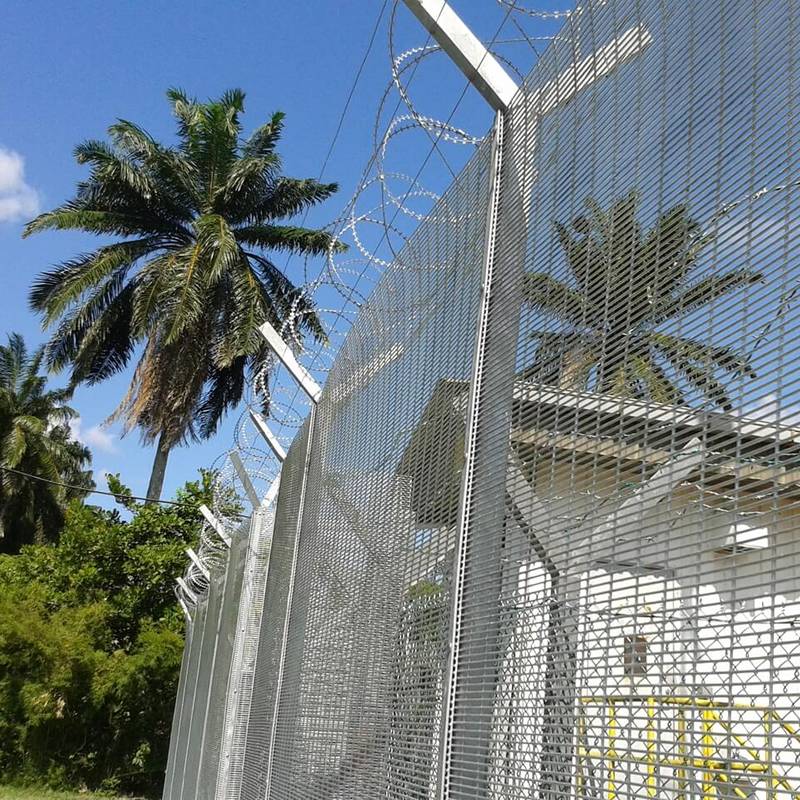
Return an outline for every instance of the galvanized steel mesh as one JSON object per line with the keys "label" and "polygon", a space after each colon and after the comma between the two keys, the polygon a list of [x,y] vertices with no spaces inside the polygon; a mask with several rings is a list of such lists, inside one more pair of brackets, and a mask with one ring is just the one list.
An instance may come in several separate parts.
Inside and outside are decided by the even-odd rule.
{"label": "galvanized steel mesh", "polygon": [[230,631],[235,640],[231,659],[221,744],[221,754],[217,779],[217,798],[236,800],[240,797],[244,768],[245,748],[249,731],[250,714],[253,707],[253,697],[256,680],[257,659],[261,628],[265,621],[263,616],[267,575],[272,548],[272,539],[274,524],[274,509],[261,506],[252,516],[246,561],[243,565],[243,577],[236,626]]}
{"label": "galvanized steel mesh", "polygon": [[241,530],[235,532],[225,558],[211,563],[206,595],[197,598],[192,611],[192,622],[187,627],[187,637],[174,716],[163,798],[214,798],[220,764],[226,706],[229,695],[229,682],[242,584],[248,553],[247,525]]}
{"label": "galvanized steel mesh", "polygon": [[[390,717],[420,716],[412,700],[407,708],[397,707],[396,664],[402,631],[397,623],[423,585],[443,592],[455,519],[440,520],[459,499],[459,455],[445,448],[464,435],[460,409],[453,403],[452,382],[465,386],[471,371],[486,219],[486,188],[490,148],[485,145],[424,222],[376,287],[338,356],[316,414],[288,632],[269,793],[270,798],[321,796],[375,796],[383,790],[394,753],[394,768],[402,761],[416,784],[429,776],[414,765],[414,730],[405,736]],[[442,688],[441,665],[432,664],[420,672],[420,691],[430,697],[433,711]],[[435,747],[435,732],[429,732],[429,747]]]}
{"label": "galvanized steel mesh", "polygon": [[[271,547],[236,612],[220,610],[238,592],[215,585],[193,611],[173,731],[165,798],[212,797],[228,800],[616,798],[796,798],[800,792],[800,397],[800,289],[797,110],[800,3],[788,0],[598,0],[577,7],[473,159],[384,272],[337,355],[319,403],[292,445],[282,471]],[[231,695],[249,686],[246,704]]]}
{"label": "galvanized steel mesh", "polygon": [[281,488],[276,505],[274,529],[255,669],[253,689],[243,753],[239,795],[244,800],[264,800],[271,760],[273,734],[278,687],[282,675],[283,645],[287,614],[293,586],[293,572],[306,472],[308,435],[311,426],[309,421],[300,431],[291,446],[281,472]]}

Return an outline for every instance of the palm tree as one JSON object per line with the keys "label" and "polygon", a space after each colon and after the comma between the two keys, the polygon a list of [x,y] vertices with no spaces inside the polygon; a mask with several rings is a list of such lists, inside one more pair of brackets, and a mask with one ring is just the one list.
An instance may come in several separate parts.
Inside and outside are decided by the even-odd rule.
{"label": "palm tree", "polygon": [[92,168],[88,180],[79,184],[74,198],[30,222],[24,235],[46,230],[76,230],[121,238],[64,263],[41,275],[31,289],[31,304],[47,325],[57,325],[46,349],[47,365],[57,371],[70,365],[72,382],[97,383],[123,370],[135,358],[136,364],[129,390],[112,417],[122,420],[126,431],[138,426],[144,443],[158,442],[147,497],[159,498],[169,453],[175,445],[212,436],[225,412],[241,401],[246,379],[265,368],[269,353],[257,330],[265,320],[279,328],[288,321],[297,345],[305,334],[325,342],[325,334],[312,302],[274,263],[269,252],[323,254],[335,245],[328,232],[280,223],[333,195],[338,185],[282,176],[277,146],[282,132],[284,115],[278,112],[243,141],[240,117],[244,110],[244,93],[233,89],[216,101],[201,103],[174,89],[166,93],[177,121],[177,146],[163,146],[133,122],[121,120],[109,128],[110,143],[87,140],[75,149],[77,161]]}
{"label": "palm tree", "polygon": [[[636,218],[640,200],[636,191],[612,202],[606,211],[592,197],[586,200],[588,215],[576,218],[569,227],[557,222],[554,226],[570,272],[570,281],[559,281],[543,273],[530,273],[525,276],[524,299],[530,307],[560,324],[533,332],[537,344],[532,363],[524,370],[524,376],[546,384],[668,404],[686,403],[689,392],[699,393],[706,401],[727,411],[733,406],[724,381],[730,376],[756,377],[747,356],[728,348],[673,333],[678,319],[708,310],[710,304],[762,279],[761,275],[744,267],[694,280],[691,276],[705,247],[713,241],[690,216],[687,206],[678,204],[663,213],[649,230],[644,231]],[[544,678],[540,794],[558,796],[568,792],[572,763],[577,655],[577,620],[562,591],[563,577],[532,529],[527,532],[550,577],[549,615]],[[526,530],[525,516],[514,509],[519,526]]]}
{"label": "palm tree", "polygon": [[668,332],[677,318],[691,314],[741,288],[761,280],[761,275],[744,267],[692,281],[691,274],[703,250],[714,238],[703,234],[685,205],[677,205],[665,212],[649,230],[643,231],[637,219],[639,193],[631,192],[603,210],[592,198],[585,200],[589,216],[577,218],[569,228],[557,222],[555,228],[571,274],[571,282],[562,282],[542,273],[529,273],[525,280],[525,299],[530,306],[560,322],[560,330],[539,330],[532,333],[538,343],[532,364],[526,369],[526,376],[547,384],[673,404],[686,402],[687,391],[695,390],[713,404],[730,411],[731,401],[723,381],[730,375],[755,376],[747,357],[726,346],[717,346]]}
{"label": "palm tree", "polygon": [[22,336],[11,333],[5,346],[0,345],[0,552],[17,552],[22,544],[56,539],[62,525],[65,506],[71,499],[84,496],[94,485],[87,467],[92,458],[89,450],[71,438],[68,422],[77,414],[65,404],[71,393],[64,389],[47,389],[46,378],[40,374],[43,358],[42,348],[29,355]]}

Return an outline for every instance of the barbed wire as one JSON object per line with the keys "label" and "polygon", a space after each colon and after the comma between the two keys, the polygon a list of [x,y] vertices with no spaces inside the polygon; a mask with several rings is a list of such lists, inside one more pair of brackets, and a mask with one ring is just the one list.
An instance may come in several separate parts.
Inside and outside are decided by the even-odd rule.
{"label": "barbed wire", "polygon": [[[446,120],[424,113],[411,94],[422,65],[443,52],[439,46],[430,42],[400,50],[397,46],[397,5],[395,0],[387,25],[390,78],[377,103],[373,128],[371,153],[355,189],[338,218],[327,227],[333,242],[321,265],[311,258],[303,261],[304,286],[278,331],[317,382],[323,385],[359,311],[390,264],[397,269],[420,269],[413,259],[403,257],[409,230],[427,218],[431,207],[442,202],[439,193],[423,185],[422,174],[433,157],[437,157],[452,178],[456,173],[444,146],[476,148],[485,137],[459,127],[453,120],[469,87],[467,83]],[[255,489],[262,497],[282,466],[254,428],[248,413],[268,405],[270,422],[285,451],[309,414],[310,401],[273,355],[250,382],[246,405],[234,432],[234,447]],[[413,328],[425,310],[422,303],[413,309],[405,302],[395,304],[394,315],[387,312],[380,326],[351,347],[347,356],[355,362],[359,346],[377,353],[384,342],[395,342]],[[227,530],[241,526],[241,519],[228,513],[231,495],[247,501],[242,477],[227,453],[212,465],[216,471],[214,512]],[[522,80],[522,74],[508,58],[494,51],[495,44],[510,41],[499,36],[509,18],[525,38],[513,40],[532,42],[515,17],[521,15],[542,20],[565,20],[583,13],[581,5],[570,11],[546,11],[525,7],[514,0],[496,0],[506,14],[487,47],[489,51]],[[797,180],[766,187],[720,206],[697,234],[699,240],[739,208],[800,184]],[[393,145],[401,138],[421,132],[430,144],[414,175],[393,165]],[[205,525],[199,550],[203,564],[221,565],[226,549],[215,529]],[[327,333],[328,342],[309,341],[301,330],[309,307],[315,308]],[[193,563],[186,572],[186,584],[202,594],[208,583]],[[320,174],[325,170],[354,93],[351,88]],[[698,486],[718,502],[732,499],[723,494]],[[448,222],[456,222],[445,205],[438,210]],[[386,7],[384,2],[371,38],[368,53]],[[788,307],[799,290],[796,286],[782,301]],[[769,335],[771,321],[758,337],[758,342]],[[337,252],[339,242],[350,246],[346,253]],[[359,68],[359,76],[366,62],[366,54]]]}
{"label": "barbed wire", "polygon": [[[425,44],[398,51],[396,40],[397,0],[394,1],[387,31],[390,78],[375,111],[372,151],[355,189],[339,217],[327,227],[333,241],[321,267],[309,258],[303,264],[304,287],[291,307],[278,332],[294,351],[299,361],[320,384],[324,382],[362,304],[366,301],[388,265],[397,260],[410,228],[421,222],[440,199],[439,194],[423,185],[420,177],[435,154],[452,178],[457,173],[443,149],[444,145],[475,148],[484,138],[454,125],[453,119],[467,91],[467,84],[445,121],[421,111],[410,93],[422,65],[442,50],[428,38]],[[287,450],[310,410],[309,401],[273,355],[250,381],[244,410],[234,432],[234,448],[255,490],[263,497],[267,487],[279,474],[281,465],[254,428],[248,413],[269,406],[269,420],[281,445]],[[246,502],[247,493],[231,457],[226,452],[211,465],[215,471],[213,514],[229,531],[241,527],[242,520],[226,513],[232,496]],[[431,144],[414,175],[391,166],[393,142],[421,131]],[[208,571],[223,568],[227,548],[213,526],[204,524],[197,556]],[[327,343],[308,341],[301,331],[308,305],[315,308],[327,332]],[[208,591],[208,579],[195,563],[190,562],[183,580],[197,599]],[[329,161],[355,90],[351,88],[320,173]],[[387,3],[383,4],[354,84],[362,72]],[[489,46],[493,47],[512,11],[508,8]],[[495,53],[517,76],[521,74],[508,59]],[[177,593],[190,607],[194,601],[178,587]],[[339,242],[349,245],[346,254],[337,252]],[[404,306],[404,314],[414,313]]]}

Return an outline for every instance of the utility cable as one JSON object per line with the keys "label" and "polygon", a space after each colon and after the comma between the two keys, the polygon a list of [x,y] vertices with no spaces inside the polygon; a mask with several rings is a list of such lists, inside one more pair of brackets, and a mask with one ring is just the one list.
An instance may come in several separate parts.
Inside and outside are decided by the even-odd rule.
{"label": "utility cable", "polygon": [[377,19],[371,33],[366,50],[357,71],[348,95],[338,121],[337,126],[319,173],[318,180],[321,180],[340,135],[346,115],[374,43],[389,0],[384,0],[379,12]]}
{"label": "utility cable", "polygon": [[[0,471],[17,475],[36,481],[48,484],[78,491],[87,494],[95,494],[113,497],[118,499],[129,500],[136,500],[151,503],[157,503],[162,505],[185,506],[187,503],[180,501],[159,499],[157,500],[135,495],[114,493],[114,492],[97,489],[90,489],[84,486],[70,484],[49,479],[19,470],[7,467],[0,466]],[[245,515],[231,513],[226,515],[243,519],[249,518]]]}

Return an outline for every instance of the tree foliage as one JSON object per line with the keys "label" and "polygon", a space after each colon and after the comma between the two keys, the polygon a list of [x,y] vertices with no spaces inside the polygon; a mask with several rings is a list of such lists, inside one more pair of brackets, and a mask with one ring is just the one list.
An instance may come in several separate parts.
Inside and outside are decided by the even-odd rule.
{"label": "tree foliage", "polygon": [[643,229],[637,218],[640,199],[637,192],[631,192],[604,209],[593,198],[586,199],[587,215],[576,218],[570,227],[556,222],[555,230],[569,269],[569,281],[560,281],[545,273],[528,273],[524,286],[527,304],[559,323],[559,329],[536,330],[537,350],[526,375],[542,382],[663,403],[684,403],[688,391],[696,391],[713,404],[727,410],[732,406],[724,381],[732,375],[755,376],[747,356],[732,349],[669,332],[676,321],[707,309],[736,291],[762,280],[762,275],[744,266],[696,280],[693,274],[702,255],[715,238],[702,232],[685,205],[677,205],[664,212],[650,229]]}
{"label": "tree foliage", "polygon": [[[210,501],[210,477],[205,473],[200,481],[188,484],[179,494],[177,506],[140,505],[125,499],[133,518],[126,521],[120,513],[75,503],[70,505],[59,544],[25,546],[17,556],[0,556],[0,747],[0,783],[9,780],[45,781],[53,786],[134,792],[158,796],[162,785],[183,646],[183,621],[173,595],[174,578],[185,568],[185,548],[196,543],[199,533],[199,504]],[[122,497],[131,494],[116,478],[110,487]]]}
{"label": "tree foliage", "polygon": [[338,185],[283,176],[277,147],[283,131],[283,113],[275,113],[246,139],[243,135],[244,94],[239,90],[228,91],[218,100],[201,103],[173,89],[167,93],[177,125],[177,145],[166,147],[135,123],[121,119],[107,130],[111,141],[88,140],[75,148],[77,162],[90,166],[90,177],[79,184],[74,198],[30,222],[24,235],[51,230],[77,230],[116,240],[71,259],[42,274],[31,289],[30,304],[54,330],[46,351],[47,365],[56,370],[70,367],[73,382],[98,383],[137,361],[130,386],[116,413],[128,429],[138,427],[146,443],[158,440],[162,453],[188,439],[203,439],[213,434],[225,412],[241,400],[247,376],[269,368],[268,349],[257,329],[266,320],[279,329],[291,316],[293,332],[325,341],[325,333],[311,299],[274,263],[274,254],[323,254],[336,245],[328,232],[291,224],[291,218],[332,196]]}
{"label": "tree foliage", "polygon": [[0,552],[17,552],[22,544],[55,540],[63,523],[66,505],[72,498],[81,497],[94,486],[88,466],[91,460],[90,451],[72,438],[68,424],[77,414],[67,404],[71,394],[68,389],[48,388],[46,377],[41,374],[43,357],[42,349],[29,352],[20,334],[10,334],[6,345],[0,345]]}

